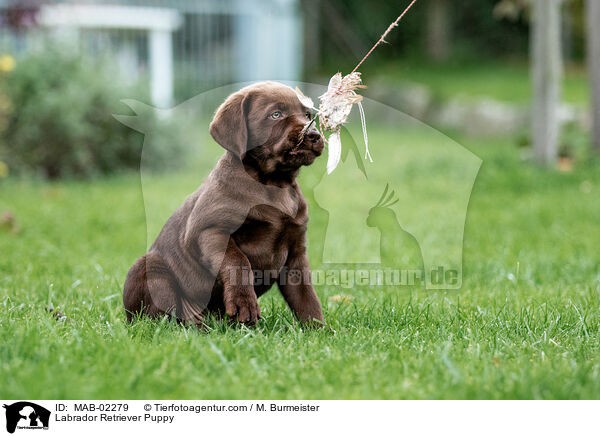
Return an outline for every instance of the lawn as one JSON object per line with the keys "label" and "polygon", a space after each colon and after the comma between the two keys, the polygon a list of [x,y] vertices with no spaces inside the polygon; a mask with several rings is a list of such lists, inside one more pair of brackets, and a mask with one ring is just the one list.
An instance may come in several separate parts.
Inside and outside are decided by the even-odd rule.
{"label": "lawn", "polygon": [[[393,83],[412,82],[427,86],[439,98],[445,99],[459,95],[468,98],[490,98],[501,101],[527,105],[531,101],[532,89],[529,73],[529,67],[526,61],[508,60],[499,61],[481,60],[466,62],[456,62],[450,61],[440,64],[432,64],[421,60],[407,59],[402,61],[388,62],[375,66],[365,65],[364,77],[367,84],[371,76],[379,76]],[[564,101],[584,106],[589,103],[589,92],[585,66],[579,65],[566,65],[562,85],[562,97]]]}
{"label": "lawn", "polygon": [[[215,146],[204,166],[172,174],[146,176],[142,185],[138,173],[99,180],[52,183],[6,179],[0,181],[0,210],[11,210],[19,223],[19,233],[0,231],[0,373],[2,398],[164,398],[219,399],[270,398],[291,399],[542,398],[547,399],[600,398],[600,233],[597,226],[600,219],[600,173],[597,166],[577,164],[571,173],[542,169],[521,160],[521,151],[509,140],[458,139],[483,161],[469,204],[464,236],[463,282],[460,290],[428,290],[421,287],[399,288],[323,285],[317,287],[329,328],[316,330],[304,329],[294,320],[275,288],[259,300],[264,317],[256,328],[236,327],[211,319],[205,332],[167,322],[143,320],[127,326],[121,302],[122,285],[128,268],[147,246],[146,210],[150,240],[187,191],[200,181],[218,152]],[[379,182],[373,192],[357,193],[359,183],[342,169],[333,175],[338,191],[324,191],[317,198],[326,205],[338,198],[359,206],[372,206],[385,182],[406,187],[415,198],[429,196],[434,206],[446,197],[431,194],[445,188],[451,193],[463,184],[459,172],[446,171],[444,163],[428,157],[411,166],[392,151],[399,142],[424,155],[427,144],[449,141],[430,132],[407,129],[401,132],[385,127],[370,129],[371,146],[380,171],[368,178]],[[329,241],[337,253],[354,253],[373,235],[365,225],[349,223]],[[429,229],[430,236],[454,247],[453,236],[443,235],[435,212],[417,218],[407,203],[397,210],[416,229]],[[309,243],[318,246],[319,217],[310,220]],[[58,321],[47,313],[47,305],[58,307],[67,317]],[[310,185],[315,173],[303,169],[302,184]]]}

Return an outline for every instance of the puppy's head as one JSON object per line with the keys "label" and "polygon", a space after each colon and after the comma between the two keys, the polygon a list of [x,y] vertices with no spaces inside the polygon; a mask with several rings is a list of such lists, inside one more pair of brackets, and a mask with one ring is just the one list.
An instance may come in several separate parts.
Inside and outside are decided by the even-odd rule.
{"label": "puppy's head", "polygon": [[322,153],[324,146],[323,137],[312,127],[302,137],[301,132],[312,116],[311,109],[304,106],[290,87],[274,82],[262,82],[244,88],[228,97],[226,101],[219,107],[210,126],[210,133],[219,144],[242,160],[253,163],[264,173],[284,172],[297,170],[301,165],[309,165]]}

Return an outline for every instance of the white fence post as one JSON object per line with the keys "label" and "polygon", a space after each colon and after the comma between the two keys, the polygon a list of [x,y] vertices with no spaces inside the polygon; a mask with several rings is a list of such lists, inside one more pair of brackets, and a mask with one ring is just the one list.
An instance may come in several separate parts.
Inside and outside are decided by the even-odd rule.
{"label": "white fence post", "polygon": [[173,75],[172,34],[170,30],[164,30],[151,30],[149,37],[150,68],[151,96],[153,104],[162,108],[170,107],[173,103],[173,83],[174,85]]}
{"label": "white fence post", "polygon": [[149,44],[151,95],[153,104],[164,108],[173,104],[173,62],[172,33],[180,27],[183,19],[180,13],[174,9],[151,7],[141,7],[117,5],[89,4],[72,4],[65,3],[59,4],[42,6],[39,19],[41,24],[56,29],[68,28],[117,29],[137,29],[147,31],[149,35]]}

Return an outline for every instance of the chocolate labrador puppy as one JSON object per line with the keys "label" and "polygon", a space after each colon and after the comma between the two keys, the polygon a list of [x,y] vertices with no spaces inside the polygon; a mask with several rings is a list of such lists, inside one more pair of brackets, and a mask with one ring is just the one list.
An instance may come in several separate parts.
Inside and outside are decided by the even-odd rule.
{"label": "chocolate labrador puppy", "polygon": [[131,268],[125,281],[123,298],[128,321],[138,312],[152,316],[173,315],[179,320],[201,324],[207,312],[225,313],[239,322],[254,324],[261,316],[257,299],[276,282],[285,300],[298,319],[304,322],[323,321],[321,306],[310,280],[310,271],[306,251],[307,205],[296,179],[301,166],[310,164],[323,152],[324,142],[320,134],[312,128],[302,135],[302,130],[311,117],[310,109],[303,106],[292,88],[274,82],[262,82],[244,88],[228,97],[218,109],[210,126],[211,136],[227,150],[205,181],[168,220],[147,254],[138,259]]}

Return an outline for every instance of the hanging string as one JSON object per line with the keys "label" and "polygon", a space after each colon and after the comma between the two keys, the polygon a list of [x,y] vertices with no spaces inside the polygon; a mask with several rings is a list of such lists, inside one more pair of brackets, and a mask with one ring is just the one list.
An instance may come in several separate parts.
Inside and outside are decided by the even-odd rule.
{"label": "hanging string", "polygon": [[366,125],[366,119],[363,107],[361,102],[360,102],[356,105],[358,105],[361,121],[361,123],[365,145],[365,159],[369,159],[372,164],[373,160],[370,154],[369,149],[368,139]]}
{"label": "hanging string", "polygon": [[417,0],[413,0],[408,6],[392,24],[386,30],[381,37],[356,66],[352,71],[351,74],[355,72],[360,66],[371,54],[382,42],[385,42],[385,37],[390,33],[393,28],[398,26],[398,24],[405,14],[410,10]]}

